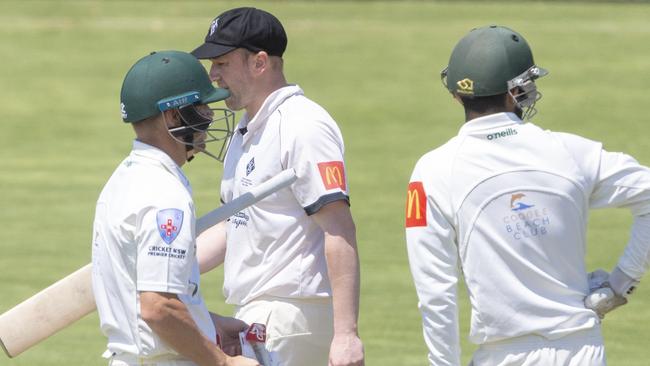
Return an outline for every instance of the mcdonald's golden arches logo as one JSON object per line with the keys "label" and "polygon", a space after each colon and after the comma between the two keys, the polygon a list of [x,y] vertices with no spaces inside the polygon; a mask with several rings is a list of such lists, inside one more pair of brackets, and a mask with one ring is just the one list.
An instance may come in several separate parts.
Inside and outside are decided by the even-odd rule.
{"label": "mcdonald's golden arches logo", "polygon": [[339,188],[344,191],[346,191],[346,185],[344,165],[342,161],[331,161],[317,164],[325,187],[327,190]]}
{"label": "mcdonald's golden arches logo", "polygon": [[422,182],[418,181],[414,182],[410,182],[408,186],[406,206],[406,220],[405,227],[409,227],[426,226],[426,197]]}

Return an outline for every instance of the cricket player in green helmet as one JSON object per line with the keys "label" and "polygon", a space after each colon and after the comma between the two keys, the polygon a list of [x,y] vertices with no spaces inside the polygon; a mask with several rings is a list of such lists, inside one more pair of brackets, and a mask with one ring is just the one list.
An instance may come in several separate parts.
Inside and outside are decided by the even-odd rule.
{"label": "cricket player in green helmet", "polygon": [[[408,187],[406,210],[406,236],[410,266],[419,300],[429,365],[460,365],[457,286],[462,277],[468,289],[471,306],[470,340],[479,346],[472,359],[472,366],[544,365],[605,365],[606,361],[600,323],[606,313],[625,303],[650,264],[650,170],[626,154],[604,151],[602,144],[576,135],[545,130],[530,122],[540,96],[535,83],[548,72],[535,64],[530,47],[522,35],[509,28],[494,25],[473,29],[457,43],[442,74],[443,83],[465,112],[465,121],[458,134],[443,145],[423,155],[415,165]],[[610,273],[600,270],[589,273],[585,264],[587,219],[590,208],[627,207],[635,217],[626,249]]]}
{"label": "cricket player in green helmet", "polygon": [[[229,97],[229,91],[212,86],[206,71],[195,57],[185,52],[164,51],[153,53],[137,61],[127,73],[121,91],[121,109],[123,121],[132,124],[136,136],[131,153],[116,169],[104,187],[97,202],[92,237],[93,289],[102,331],[109,341],[104,356],[110,366],[154,365],[159,366],[194,366],[198,365],[245,366],[259,365],[257,361],[239,356],[228,355],[218,347],[218,339],[238,339],[239,332],[247,328],[246,324],[233,318],[226,318],[209,312],[201,295],[199,267],[196,256],[195,223],[195,208],[190,184],[180,167],[197,152],[205,152],[206,135],[210,133],[211,139],[225,141],[231,133],[222,119],[221,135],[216,135],[217,127],[212,126],[215,112],[207,105]],[[223,116],[233,115],[227,110]]]}

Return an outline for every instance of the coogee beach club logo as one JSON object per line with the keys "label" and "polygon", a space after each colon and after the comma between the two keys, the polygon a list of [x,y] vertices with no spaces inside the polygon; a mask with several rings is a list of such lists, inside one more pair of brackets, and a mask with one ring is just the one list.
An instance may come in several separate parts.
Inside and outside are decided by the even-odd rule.
{"label": "coogee beach club logo", "polygon": [[549,231],[549,227],[551,223],[549,210],[545,207],[538,207],[523,193],[515,193],[510,196],[510,213],[502,217],[502,219],[506,232],[511,235],[516,240],[547,235]]}

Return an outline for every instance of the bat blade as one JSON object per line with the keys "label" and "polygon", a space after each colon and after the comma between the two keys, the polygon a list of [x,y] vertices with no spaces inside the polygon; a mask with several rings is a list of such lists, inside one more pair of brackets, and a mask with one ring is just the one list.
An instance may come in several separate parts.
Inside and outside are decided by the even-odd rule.
{"label": "bat blade", "polygon": [[96,309],[92,291],[91,274],[91,265],[88,264],[31,297],[0,316],[0,341],[6,354],[10,357],[15,357],[33,345],[38,343],[88,314]]}
{"label": "bat blade", "polygon": [[[96,305],[92,289],[92,265],[88,264],[83,267],[0,315],[0,346],[10,358],[15,357],[30,348],[96,310]],[[271,194],[292,184],[297,178],[294,169],[288,169],[269,179],[228,203],[212,211],[198,219],[196,223],[196,231],[197,235],[245,208],[252,205]]]}

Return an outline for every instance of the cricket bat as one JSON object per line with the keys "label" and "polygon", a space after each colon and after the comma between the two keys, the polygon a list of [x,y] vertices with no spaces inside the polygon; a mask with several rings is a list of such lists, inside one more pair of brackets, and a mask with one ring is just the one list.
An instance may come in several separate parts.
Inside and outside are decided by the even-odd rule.
{"label": "cricket bat", "polygon": [[[0,346],[10,358],[15,357],[30,348],[96,310],[96,306],[92,289],[92,265],[88,264],[17,305],[0,316]],[[212,211],[198,219],[196,223],[196,235],[237,213],[243,209],[254,204],[273,193],[292,184],[297,178],[294,169],[287,169],[226,204]]]}

